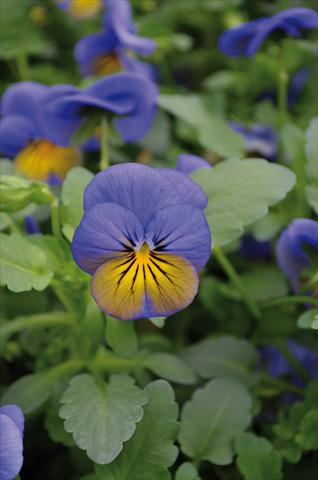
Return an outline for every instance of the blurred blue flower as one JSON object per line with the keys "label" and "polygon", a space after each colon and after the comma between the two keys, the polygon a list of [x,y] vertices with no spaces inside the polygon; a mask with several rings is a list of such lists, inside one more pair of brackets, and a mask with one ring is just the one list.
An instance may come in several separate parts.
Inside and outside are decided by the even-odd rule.
{"label": "blurred blue flower", "polygon": [[146,55],[152,53],[156,47],[156,43],[152,40],[135,35],[136,29],[132,23],[131,12],[131,8],[129,2],[125,0],[117,1],[108,1],[106,3],[108,7],[105,15],[104,24],[104,30],[100,32],[91,34],[86,36],[79,41],[75,47],[75,58],[80,67],[82,75],[108,75],[113,73],[117,73],[123,69],[146,76],[151,80],[155,82],[156,76],[155,71],[153,66],[140,61],[127,54],[127,49]]}
{"label": "blurred blue flower", "polygon": [[276,245],[276,256],[278,265],[287,277],[294,291],[297,292],[303,288],[306,284],[306,280],[302,276],[305,270],[312,265],[312,256],[309,251],[315,255],[316,259],[315,264],[318,259],[318,222],[310,219],[300,218],[294,220],[281,234]]}
{"label": "blurred blue flower", "polygon": [[1,115],[0,126],[0,152],[9,158],[13,158],[18,171],[28,178],[47,182],[52,175],[56,178],[63,179],[70,168],[76,165],[80,162],[79,150],[70,147],[66,148],[52,142],[50,131],[44,129],[45,117],[45,108],[49,100],[73,91],[73,87],[65,85],[50,87],[34,82],[19,82],[8,88],[2,96],[0,110]]}
{"label": "blurred blue flower", "polygon": [[138,75],[125,72],[102,78],[88,87],[83,89],[73,88],[63,96],[53,100],[49,99],[45,112],[44,128],[57,144],[67,145],[73,135],[91,115],[106,114],[112,117],[115,115],[120,117],[113,120],[113,124],[127,143],[140,139],[151,126],[155,116],[156,110],[157,88],[153,83]]}
{"label": "blurred blue flower", "polygon": [[176,166],[176,170],[180,172],[188,175],[200,169],[205,168],[212,168],[208,161],[207,161],[201,157],[195,155],[189,154],[179,154]]}
{"label": "blurred blue flower", "polygon": [[71,16],[78,20],[89,18],[96,15],[101,9],[103,5],[103,0],[56,0],[57,6],[68,13]]}
{"label": "blurred blue flower", "polygon": [[247,258],[251,260],[264,259],[269,259],[271,256],[271,245],[269,241],[260,241],[255,238],[252,234],[246,234],[242,240],[241,247],[241,251],[243,255]]}
{"label": "blurred blue flower", "polygon": [[16,405],[11,404],[0,407],[0,480],[12,480],[17,476],[21,469],[23,461],[23,441],[24,419],[21,409]]}
{"label": "blurred blue flower", "polygon": [[164,316],[170,315],[188,306],[196,295],[198,286],[198,273],[207,262],[211,251],[211,241],[210,230],[202,210],[207,206],[207,197],[200,187],[187,176],[174,170],[166,169],[153,169],[147,166],[129,163],[110,167],[96,175],[86,188],[84,195],[84,216],[74,235],[72,246],[73,257],[80,268],[92,275],[91,292],[99,307],[109,315],[125,320],[131,320],[143,317]]}
{"label": "blurred blue flower", "polygon": [[27,234],[40,234],[41,232],[38,222],[33,215],[26,215],[24,219],[24,229]]}
{"label": "blurred blue flower", "polygon": [[301,37],[300,29],[313,29],[318,27],[318,13],[311,9],[298,7],[287,9],[276,14],[270,17],[264,17],[251,21],[230,29],[223,32],[219,39],[218,45],[220,50],[227,55],[234,57],[243,55],[248,57],[254,55],[267,37],[275,30],[282,30],[287,34],[296,37]]}
{"label": "blurred blue flower", "polygon": [[[307,67],[302,67],[296,74],[292,76],[288,86],[288,93],[287,95],[288,107],[291,108],[299,98],[303,92],[310,76],[310,69]],[[275,104],[277,104],[277,90],[269,90],[262,93],[259,97],[260,100],[269,99]]]}
{"label": "blurred blue flower", "polygon": [[275,161],[277,156],[278,148],[278,141],[277,134],[274,129],[268,126],[260,124],[255,124],[250,127],[247,127],[238,122],[232,121],[229,123],[233,130],[242,135],[245,140],[245,147],[247,152],[251,154],[256,153],[263,156],[265,158],[270,161]]}
{"label": "blurred blue flower", "polygon": [[[303,386],[304,382],[289,363],[285,356],[281,353],[277,347],[271,346],[267,346],[260,349],[261,355],[261,360],[270,375],[274,377],[277,377],[285,375],[290,375],[292,383],[299,386]],[[290,352],[312,378],[318,380],[318,353],[300,344],[294,340],[288,338],[287,347]]]}

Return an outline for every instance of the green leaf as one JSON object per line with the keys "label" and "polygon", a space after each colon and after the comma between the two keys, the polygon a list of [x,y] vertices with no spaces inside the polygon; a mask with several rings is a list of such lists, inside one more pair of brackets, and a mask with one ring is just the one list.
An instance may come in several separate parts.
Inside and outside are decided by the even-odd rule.
{"label": "green leaf", "polygon": [[64,427],[66,431],[72,433],[75,442],[79,448],[86,450],[88,457],[94,462],[103,464],[112,462],[122,450],[123,444],[134,434],[136,423],[140,421],[143,415],[143,406],[146,402],[146,395],[134,384],[134,380],[130,377],[122,375],[113,375],[108,384],[97,384],[92,376],[88,374],[81,374],[71,379],[69,386],[61,398],[62,407],[59,412],[60,417],[65,420]]}
{"label": "green leaf", "polygon": [[176,438],[178,431],[178,425],[177,421],[178,413],[178,407],[174,400],[174,394],[170,385],[161,379],[148,385],[145,389],[148,398],[148,402],[144,409],[144,415],[141,421],[137,425],[135,434],[124,446],[123,450],[117,458],[110,465],[102,466],[96,465],[96,471],[100,480],[168,480],[171,478],[168,467],[172,465],[177,457],[178,449],[173,444]]}
{"label": "green leaf", "polygon": [[45,418],[44,425],[50,437],[53,441],[57,443],[61,443],[67,447],[73,447],[74,443],[73,439],[70,433],[66,432],[64,429],[64,424],[62,419],[58,416],[58,412],[52,407],[49,407]]}
{"label": "green leaf", "polygon": [[236,463],[245,480],[280,480],[283,478],[282,473],[282,459],[278,452],[274,450],[270,442],[264,438],[258,437],[251,433],[244,432],[238,435],[235,440],[235,449],[238,455]]}
{"label": "green leaf", "polygon": [[317,409],[308,411],[301,421],[299,427],[299,432],[296,437],[297,444],[301,446],[303,450],[307,451],[308,450],[318,450],[318,413]]}
{"label": "green leaf", "polygon": [[220,378],[210,381],[204,388],[196,390],[191,400],[185,404],[182,412],[179,439],[183,453],[196,460],[208,460],[212,463],[218,465],[226,465],[232,462],[233,454],[233,441],[237,434],[244,430],[249,424],[251,420],[251,415],[252,399],[243,385],[236,381],[228,378]]}
{"label": "green leaf", "polygon": [[190,385],[196,383],[196,377],[193,372],[191,368],[182,360],[176,356],[171,354],[165,353],[157,353],[153,354],[146,359],[144,364],[146,368],[150,370],[160,377],[161,377],[176,383],[186,384]]}
{"label": "green leaf", "polygon": [[228,126],[226,122],[206,109],[202,100],[199,96],[195,95],[165,94],[161,94],[159,98],[159,104],[162,108],[196,129],[199,143],[205,148],[207,148],[225,157],[230,156],[241,156],[244,151],[244,140]]}
{"label": "green leaf", "polygon": [[201,378],[208,379],[222,377],[231,377],[245,384],[251,384],[256,376],[255,372],[258,359],[258,355],[252,344],[245,340],[227,336],[210,339],[206,339],[197,344],[192,346],[185,351],[183,355],[184,359]]}
{"label": "green leaf", "polygon": [[306,133],[305,149],[307,160],[306,171],[308,182],[308,184],[305,191],[306,191],[307,199],[309,204],[314,210],[318,215],[318,117],[314,117],[311,121]]}
{"label": "green leaf", "polygon": [[115,353],[124,357],[130,357],[134,355],[137,351],[138,345],[134,322],[128,321],[124,321],[120,320],[107,316],[106,325],[106,339],[108,343]]}
{"label": "green leaf", "polygon": [[298,318],[297,324],[299,328],[306,329],[313,329],[317,330],[318,328],[318,308],[314,308],[306,311]]}
{"label": "green leaf", "polygon": [[61,214],[61,220],[63,227],[63,232],[67,239],[71,241],[75,230],[78,225],[79,224],[83,214],[83,193],[86,186],[93,177],[93,174],[87,170],[81,167],[74,167],[67,175],[63,184],[61,196],[62,201]]}
{"label": "green leaf", "polygon": [[286,295],[288,292],[288,287],[285,278],[279,270],[273,266],[259,265],[258,267],[252,268],[247,272],[240,275],[240,277],[250,297],[256,301],[260,301],[278,297]]}
{"label": "green leaf", "polygon": [[1,285],[6,285],[12,292],[19,292],[31,290],[33,288],[37,290],[42,290],[49,284],[53,274],[48,267],[46,258],[41,249],[30,244],[27,239],[16,233],[10,235],[0,234],[1,250],[0,267]]}
{"label": "green leaf", "polygon": [[242,235],[246,226],[265,216],[268,211],[268,207],[282,200],[295,184],[296,177],[288,168],[259,159],[240,160],[236,159],[230,159],[222,162],[210,170],[203,169],[193,174],[193,178],[205,191],[209,199],[209,204],[205,211],[212,233],[212,240],[214,245],[222,246],[231,243]]}
{"label": "green leaf", "polygon": [[175,480],[200,480],[200,478],[196,469],[191,463],[186,462],[186,463],[181,464],[176,473]]}

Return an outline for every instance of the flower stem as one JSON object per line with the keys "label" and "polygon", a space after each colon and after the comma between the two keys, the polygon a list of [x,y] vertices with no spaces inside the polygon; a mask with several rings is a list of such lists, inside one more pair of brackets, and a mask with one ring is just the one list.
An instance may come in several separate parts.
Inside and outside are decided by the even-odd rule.
{"label": "flower stem", "polygon": [[100,170],[108,169],[109,165],[109,158],[108,137],[108,127],[107,118],[103,116],[101,123],[101,153],[100,166]]}
{"label": "flower stem", "polygon": [[281,341],[280,339],[275,341],[275,343],[277,346],[282,355],[286,358],[288,362],[291,366],[304,381],[308,381],[311,377],[310,376],[301,364],[288,348],[288,346],[286,340],[282,339]]}
{"label": "flower stem", "polygon": [[277,96],[278,102],[278,119],[279,141],[279,158],[282,163],[284,160],[283,131],[286,120],[287,113],[288,89],[288,73],[285,66],[283,51],[282,47],[278,60],[278,70],[277,74],[278,88]]}
{"label": "flower stem", "polygon": [[300,387],[298,387],[294,385],[279,379],[272,377],[266,373],[264,372],[263,372],[261,377],[264,382],[268,384],[278,388],[283,391],[287,391],[295,393],[303,396],[304,394],[304,390]]}
{"label": "flower stem", "polygon": [[29,80],[31,79],[30,75],[30,71],[26,54],[23,51],[16,55],[16,63],[19,76],[20,80],[24,81]]}
{"label": "flower stem", "polygon": [[236,271],[220,247],[215,247],[213,252],[217,259],[219,263],[222,267],[230,279],[240,292],[244,300],[246,305],[251,313],[255,319],[260,320],[261,314],[259,307],[249,295],[245,288],[245,287]]}
{"label": "flower stem", "polygon": [[57,198],[55,198],[51,204],[51,220],[52,232],[53,234],[56,238],[61,239],[62,237],[60,227],[59,208],[59,202]]}
{"label": "flower stem", "polygon": [[279,305],[292,304],[310,304],[318,306],[318,299],[313,297],[307,296],[283,296],[285,297],[281,297],[267,300],[261,302],[261,307],[264,308],[268,308]]}

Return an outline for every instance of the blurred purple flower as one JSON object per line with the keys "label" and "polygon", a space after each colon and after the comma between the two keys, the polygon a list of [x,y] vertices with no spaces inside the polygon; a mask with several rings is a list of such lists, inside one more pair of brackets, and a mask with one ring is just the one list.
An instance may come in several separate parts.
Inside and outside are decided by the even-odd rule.
{"label": "blurred purple flower", "polygon": [[[306,67],[301,68],[296,74],[292,76],[290,82],[288,86],[288,107],[291,108],[295,103],[303,92],[307,82],[310,76],[310,69]],[[260,100],[269,99],[275,104],[277,104],[277,91],[273,90],[269,90],[262,93],[259,98]]]}
{"label": "blurred purple flower", "polygon": [[22,411],[17,405],[10,404],[0,407],[0,480],[12,480],[17,476],[21,469],[23,462],[23,441],[24,419]]}
{"label": "blurred purple flower", "polygon": [[301,37],[300,29],[313,29],[318,27],[318,13],[311,9],[298,7],[300,8],[292,8],[284,10],[270,17],[264,17],[251,21],[230,29],[223,32],[219,39],[218,44],[220,50],[227,55],[234,57],[243,55],[248,57],[254,55],[267,37],[275,30],[282,30],[287,34],[296,37]]}
{"label": "blurred purple flower", "polygon": [[73,88],[69,93],[57,99],[48,100],[45,112],[45,129],[57,144],[67,145],[73,135],[92,114],[107,114],[112,117],[115,115],[120,117],[114,119],[113,123],[125,141],[130,142],[140,139],[151,126],[155,116],[156,110],[157,88],[153,83],[138,75],[125,72],[102,78],[88,87],[83,89]]}
{"label": "blurred purple flower", "polygon": [[189,154],[180,154],[178,157],[176,166],[176,170],[182,173],[189,175],[194,172],[200,169],[205,168],[212,168],[208,161],[207,161],[201,157],[195,155]]}
{"label": "blurred purple flower", "polygon": [[101,9],[103,4],[103,0],[56,0],[57,6],[68,13],[72,17],[77,20],[81,20],[84,19],[89,18],[96,15]]}
{"label": "blurred purple flower", "polygon": [[251,126],[252,127],[247,127],[238,122],[232,121],[229,123],[232,129],[244,137],[245,141],[245,148],[248,153],[256,153],[261,155],[265,158],[270,161],[275,161],[276,159],[278,148],[278,141],[277,134],[274,129],[268,126],[260,124],[256,124]]}
{"label": "blurred purple flower", "polygon": [[301,277],[304,270],[312,265],[311,256],[307,253],[306,248],[310,247],[316,256],[318,253],[318,222],[310,219],[300,218],[292,221],[292,222],[281,234],[276,245],[276,256],[278,265],[287,277],[294,291],[297,292],[301,290],[303,282]]}
{"label": "blurred purple flower", "polygon": [[27,234],[40,234],[41,232],[38,222],[32,215],[27,215],[24,219],[24,229]]}
{"label": "blurred purple flower", "polygon": [[246,234],[242,240],[241,247],[241,251],[243,255],[247,258],[251,260],[264,259],[269,259],[271,256],[271,245],[269,241],[259,241],[251,234]]}

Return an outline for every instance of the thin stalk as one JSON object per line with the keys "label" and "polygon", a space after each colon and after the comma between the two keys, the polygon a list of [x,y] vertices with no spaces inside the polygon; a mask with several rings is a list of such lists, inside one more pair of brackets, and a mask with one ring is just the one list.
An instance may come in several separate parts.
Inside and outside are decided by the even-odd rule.
{"label": "thin stalk", "polygon": [[262,375],[262,380],[266,383],[275,387],[276,387],[285,392],[292,392],[303,396],[304,394],[304,389],[279,379],[272,377],[269,375],[263,372]]}
{"label": "thin stalk", "polygon": [[237,288],[240,292],[248,309],[255,319],[259,320],[261,316],[261,312],[258,306],[254,301],[249,295],[245,288],[245,287],[236,271],[220,247],[215,247],[213,252],[219,263],[222,267],[229,278]]}
{"label": "thin stalk", "polygon": [[288,346],[286,340],[276,340],[275,343],[282,354],[287,360],[288,362],[297,373],[304,381],[308,381],[311,377],[310,376],[298,360],[292,353],[288,348]]}
{"label": "thin stalk", "polygon": [[17,54],[15,58],[18,72],[20,80],[24,81],[29,80],[31,79],[30,74],[30,68],[29,70],[28,60],[26,55],[25,52],[19,52],[21,53]]}
{"label": "thin stalk", "polygon": [[107,118],[103,116],[101,123],[101,153],[100,166],[100,170],[108,169],[109,165],[109,155],[108,138],[109,134],[108,129],[108,125]]}
{"label": "thin stalk", "polygon": [[42,328],[60,325],[70,326],[74,318],[72,315],[60,312],[55,313],[43,314],[21,317],[17,318],[1,326],[1,331],[0,329],[1,337],[7,338],[16,333],[23,330],[28,329],[33,329]]}
{"label": "thin stalk", "polygon": [[313,305],[318,306],[318,299],[313,297],[307,296],[283,296],[285,297],[281,297],[267,300],[261,302],[260,304],[262,308],[269,308],[275,306],[281,305],[296,304],[309,304]]}
{"label": "thin stalk", "polygon": [[288,104],[288,73],[285,66],[283,49],[282,47],[278,60],[278,70],[277,74],[278,88],[277,94],[278,102],[278,119],[279,141],[279,156],[280,162],[284,163],[284,156],[283,133],[283,129],[286,121]]}
{"label": "thin stalk", "polygon": [[59,239],[63,238],[62,237],[60,226],[59,209],[59,203],[58,199],[54,199],[52,203],[51,204],[51,220],[52,232],[55,237]]}

